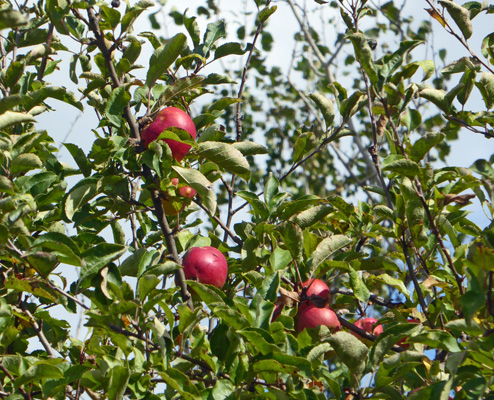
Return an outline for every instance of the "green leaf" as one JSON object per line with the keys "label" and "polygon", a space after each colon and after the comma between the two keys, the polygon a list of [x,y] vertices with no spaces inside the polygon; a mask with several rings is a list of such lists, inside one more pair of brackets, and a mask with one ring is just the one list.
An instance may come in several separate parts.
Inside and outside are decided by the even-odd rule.
{"label": "green leaf", "polygon": [[468,254],[468,260],[474,263],[477,267],[486,271],[494,271],[494,249],[490,248],[481,243],[474,243],[470,248]]}
{"label": "green leaf", "polygon": [[118,259],[127,252],[127,247],[123,245],[103,242],[96,245],[85,251],[81,255],[86,264],[82,268],[80,281],[97,273],[102,268],[111,262]]}
{"label": "green leaf", "polygon": [[375,65],[373,59],[372,51],[369,45],[366,37],[361,33],[353,33],[347,37],[352,41],[354,47],[354,51],[356,55],[359,62],[369,78],[372,84],[376,85],[379,79]]}
{"label": "green leaf", "polygon": [[354,336],[347,332],[340,331],[330,336],[327,340],[335,350],[340,359],[349,369],[351,371],[358,374],[364,370],[368,352],[367,346]]}
{"label": "green leaf", "polygon": [[439,144],[445,139],[445,135],[442,133],[431,132],[427,133],[416,141],[413,145],[411,153],[411,158],[414,162],[418,162],[422,160],[429,152],[433,148]]}
{"label": "green leaf", "polygon": [[277,8],[277,6],[272,6],[271,8],[267,7],[266,7],[260,11],[257,17],[258,24],[259,23],[264,24],[270,16],[276,12]]}
{"label": "green leaf", "polygon": [[303,262],[303,233],[301,228],[297,225],[287,220],[281,227],[281,233],[283,237],[285,245],[290,252],[294,260],[298,262]]}
{"label": "green leaf", "polygon": [[32,293],[35,297],[46,299],[53,303],[57,303],[57,297],[45,289],[43,283],[37,280],[27,278],[21,279],[12,276],[5,281],[5,288],[15,290],[19,292],[23,292]]}
{"label": "green leaf", "polygon": [[400,271],[400,268],[392,258],[388,256],[376,256],[368,258],[361,260],[355,260],[351,262],[352,267],[356,269],[356,270],[369,271],[379,270]]}
{"label": "green leaf", "polygon": [[292,257],[290,252],[287,250],[282,249],[278,247],[271,253],[270,259],[269,257],[271,267],[272,267],[274,271],[282,270],[283,269],[292,261]]}
{"label": "green leaf", "polygon": [[483,71],[479,80],[479,81],[475,83],[481,94],[485,103],[487,109],[491,109],[494,105],[494,74]]}
{"label": "green leaf", "polygon": [[327,204],[320,204],[322,205],[317,205],[301,212],[290,219],[303,229],[307,228],[313,225],[322,220],[329,214],[334,211],[333,207]]}
{"label": "green leaf", "polygon": [[410,299],[410,293],[408,289],[406,287],[403,282],[403,280],[392,277],[390,275],[386,274],[381,274],[381,275],[371,278],[384,283],[393,287],[399,289],[400,292],[405,295],[407,299]]}
{"label": "green leaf", "polygon": [[247,48],[243,49],[240,43],[230,42],[231,43],[226,43],[218,47],[215,52],[214,59],[216,60],[223,57],[231,55],[241,55],[245,54],[248,50],[250,48],[246,47]]}
{"label": "green leaf", "polygon": [[204,85],[209,85],[228,84],[234,84],[238,83],[227,76],[226,76],[215,73],[210,73],[203,82]]}
{"label": "green leaf", "polygon": [[473,27],[470,19],[470,15],[469,11],[465,8],[457,4],[450,0],[439,0],[438,3],[442,5],[448,12],[452,18],[463,34],[466,39],[468,39],[472,36],[473,32]]}
{"label": "green leaf", "polygon": [[36,122],[34,118],[31,115],[19,112],[6,111],[0,115],[0,129],[4,129],[10,126],[30,122]]}
{"label": "green leaf", "polygon": [[48,379],[60,379],[64,377],[62,370],[56,366],[48,362],[39,361],[34,365],[30,366],[24,373],[15,380],[14,386],[17,390],[21,386],[29,383],[34,381]]}
{"label": "green leaf", "polygon": [[142,276],[141,277],[138,282],[138,286],[139,298],[140,298],[142,302],[148,296],[150,292],[156,288],[156,287],[162,280],[158,278],[158,277],[154,275],[147,274]]}
{"label": "green leaf", "polygon": [[123,399],[130,377],[130,371],[128,367],[120,366],[116,366],[110,370],[110,378],[108,382],[108,388],[109,386],[108,394],[108,398],[114,400],[119,400]]}
{"label": "green leaf", "polygon": [[362,279],[359,273],[355,271],[352,267],[349,267],[350,287],[351,287],[356,298],[361,301],[365,303],[369,300],[370,293]]}
{"label": "green leaf", "polygon": [[250,177],[250,166],[248,162],[244,157],[240,151],[230,144],[219,142],[203,142],[198,144],[197,154],[215,163],[229,172],[230,172],[239,176],[246,181],[248,181]]}
{"label": "green leaf", "polygon": [[150,68],[147,73],[146,84],[149,88],[152,88],[156,82],[161,76],[172,64],[179,56],[181,52],[185,49],[186,43],[186,37],[183,33],[179,33],[167,41],[167,43],[155,50],[149,61]]}
{"label": "green leaf", "polygon": [[129,7],[122,19],[121,26],[121,32],[123,33],[127,32],[131,30],[135,21],[141,13],[145,11],[146,9],[155,5],[154,1],[148,0],[140,0],[133,6]]}
{"label": "green leaf", "polygon": [[86,178],[90,176],[92,169],[92,167],[84,152],[81,148],[74,144],[68,143],[64,143],[64,145],[73,157],[81,172]]}
{"label": "green leaf", "polygon": [[43,250],[49,250],[51,254],[57,257],[63,263],[76,266],[81,266],[80,251],[76,243],[69,237],[61,233],[55,232],[49,232],[40,236],[33,242],[32,247],[39,247]]}
{"label": "green leaf", "polygon": [[4,80],[5,80],[5,85],[9,88],[13,89],[16,84],[20,79],[23,76],[25,67],[25,63],[20,61],[15,61],[11,62],[7,69]]}
{"label": "green leaf", "polygon": [[232,305],[231,301],[224,293],[224,292],[214,286],[202,284],[196,281],[187,281],[187,283],[192,289],[201,299],[205,304],[209,306],[213,304],[217,305],[223,303],[227,304]]}
{"label": "green leaf", "polygon": [[404,61],[412,50],[419,45],[423,44],[424,42],[420,40],[414,40],[412,41],[404,41],[400,43],[400,47],[393,54],[387,55],[383,58],[383,64],[380,71],[384,78],[387,78],[396,72],[400,68]]}
{"label": "green leaf", "polygon": [[333,122],[335,117],[334,108],[332,102],[323,95],[317,92],[309,95],[309,98],[314,101],[318,108],[322,113],[325,120],[327,129],[331,126]]}
{"label": "green leaf", "polygon": [[280,351],[277,346],[271,343],[268,343],[264,337],[258,332],[252,328],[248,328],[248,329],[237,331],[237,333],[245,338],[247,342],[248,342],[262,354],[265,355],[272,353],[275,353]]}
{"label": "green leaf", "polygon": [[65,215],[67,220],[71,221],[74,215],[79,209],[83,205],[87,203],[96,196],[97,192],[97,179],[93,178],[86,178],[75,185],[69,192],[66,196],[63,202],[63,207]]}
{"label": "green leaf", "polygon": [[27,24],[28,20],[21,12],[9,8],[5,8],[0,10],[0,29],[2,30],[6,28],[13,28]]}
{"label": "green leaf", "polygon": [[256,214],[265,220],[269,217],[269,211],[267,206],[264,201],[259,200],[258,195],[254,193],[246,191],[241,191],[237,192],[238,196],[248,202],[251,206]]}
{"label": "green leaf", "polygon": [[272,213],[273,207],[277,204],[273,204],[273,200],[278,193],[278,191],[280,183],[278,179],[271,173],[270,173],[264,187],[264,198],[265,202],[268,207],[268,208]]}
{"label": "green leaf", "polygon": [[36,251],[27,254],[26,257],[30,265],[43,277],[47,278],[52,271],[58,266],[59,262],[56,255],[52,253]]}
{"label": "green leaf", "polygon": [[9,95],[11,96],[7,96],[0,99],[0,115],[13,108],[23,103],[23,97],[20,95]]}
{"label": "green leaf", "polygon": [[195,169],[189,168],[184,168],[176,166],[171,167],[200,195],[201,200],[208,210],[213,214],[215,213],[216,209],[216,195],[212,187],[212,183],[199,171]]}
{"label": "green leaf", "polygon": [[230,308],[224,305],[214,306],[213,311],[214,315],[221,319],[223,321],[234,329],[239,330],[249,327],[250,325],[247,319],[242,314],[237,311]]}
{"label": "green leaf", "polygon": [[198,53],[205,57],[208,57],[208,53],[216,41],[221,38],[226,37],[226,31],[225,22],[221,20],[216,23],[209,23],[207,26],[203,41],[203,43],[198,48]]}
{"label": "green leaf", "polygon": [[119,11],[113,8],[108,7],[103,5],[100,8],[102,20],[100,23],[100,25],[102,29],[106,29],[115,30],[115,29],[118,25],[120,23],[121,15]]}
{"label": "green leaf", "polygon": [[44,165],[42,161],[36,154],[30,153],[25,153],[20,155],[13,159],[10,168],[10,172],[15,175],[20,173],[24,173],[36,169],[40,168]]}
{"label": "green leaf", "polygon": [[241,152],[243,156],[248,156],[260,154],[268,154],[268,149],[264,146],[255,142],[247,141],[244,141],[240,142],[236,142],[232,144],[234,148],[240,151]]}
{"label": "green leaf", "polygon": [[453,61],[453,62],[444,68],[441,72],[444,74],[448,74],[463,73],[468,70],[479,72],[481,69],[481,65],[479,61],[472,57],[463,57],[458,60]]}
{"label": "green leaf", "polygon": [[416,323],[401,323],[385,329],[384,332],[379,335],[371,347],[369,355],[369,365],[378,365],[393,346],[395,344],[406,337],[410,337],[411,334],[421,329],[421,325]]}
{"label": "green leaf", "polygon": [[292,375],[296,375],[299,369],[295,366],[285,365],[273,359],[264,359],[266,360],[261,360],[253,363],[251,367],[255,373],[268,372],[275,372],[287,374]]}
{"label": "green leaf", "polygon": [[83,112],[84,108],[82,104],[73,93],[69,91],[63,87],[49,86],[45,86],[38,90],[28,93],[24,99],[24,106],[26,110],[29,110],[36,106],[40,105],[48,98],[52,98],[63,102],[69,104]]}
{"label": "green leaf", "polygon": [[115,89],[111,93],[109,98],[106,103],[105,108],[105,114],[108,119],[112,125],[118,128],[121,127],[122,123],[123,116],[122,116],[124,108],[126,107],[131,99],[130,93],[123,86]]}
{"label": "green leaf", "polygon": [[202,397],[201,395],[196,387],[184,373],[175,368],[167,368],[165,372],[161,372],[160,375],[168,386],[179,393],[181,399],[190,400],[196,400]]}
{"label": "green leaf", "polygon": [[418,95],[430,101],[434,104],[440,109],[445,112],[448,113],[452,107],[450,102],[446,98],[446,92],[443,90],[435,89],[429,86],[424,86],[420,91]]}
{"label": "green leaf", "polygon": [[364,92],[360,91],[356,91],[348,98],[342,101],[340,105],[340,112],[346,121],[350,118],[366,105],[367,101],[367,96]]}
{"label": "green leaf", "polygon": [[160,95],[160,103],[165,104],[175,97],[185,94],[186,92],[199,86],[200,86],[206,77],[197,75],[195,76],[182,78],[177,80],[170,85],[166,87],[165,91]]}
{"label": "green leaf", "polygon": [[0,192],[10,195],[14,194],[15,193],[15,189],[13,184],[11,180],[4,176],[0,175]]}
{"label": "green leaf", "polygon": [[404,175],[409,177],[413,177],[417,176],[420,172],[420,166],[416,162],[404,158],[400,159],[394,160],[388,163],[384,159],[383,166],[383,171],[388,171],[396,173],[400,175]]}
{"label": "green leaf", "polygon": [[428,346],[432,348],[437,348],[445,350],[454,353],[462,351],[462,349],[459,345],[456,338],[452,336],[449,332],[438,330],[428,330],[409,339],[408,341],[412,343],[420,343]]}
{"label": "green leaf", "polygon": [[330,237],[322,240],[318,245],[313,255],[312,260],[311,268],[314,270],[322,263],[337,251],[351,244],[353,241],[352,239],[344,235],[334,235]]}

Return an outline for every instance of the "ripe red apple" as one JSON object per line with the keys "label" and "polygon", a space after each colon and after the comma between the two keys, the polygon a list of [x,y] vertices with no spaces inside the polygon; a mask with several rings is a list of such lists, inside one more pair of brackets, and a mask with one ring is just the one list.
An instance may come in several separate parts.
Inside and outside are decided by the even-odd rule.
{"label": "ripe red apple", "polygon": [[228,266],[226,259],[222,253],[214,247],[205,246],[191,248],[185,255],[183,259],[183,268],[186,279],[197,279],[200,283],[213,285],[221,289],[227,280]]}
{"label": "ripe red apple", "polygon": [[[378,336],[383,332],[383,328],[382,325],[376,325],[378,319],[366,317],[368,318],[362,318],[358,320],[354,323],[355,326],[361,329],[370,334],[372,334],[377,337]],[[355,332],[351,331],[350,333],[360,339],[362,339],[360,335],[359,335]]]}
{"label": "ripe red apple", "polygon": [[333,332],[340,330],[341,326],[337,316],[335,312],[329,307],[319,308],[312,304],[305,308],[299,315],[297,327],[298,333],[307,328],[314,328],[318,326],[326,326]]}
{"label": "ripe red apple", "polygon": [[[160,111],[154,121],[144,128],[141,134],[142,145],[147,148],[151,142],[156,140],[163,131],[168,128],[175,127],[186,130],[194,140],[197,134],[195,125],[189,115],[182,110],[175,107],[167,107]],[[170,148],[174,159],[180,162],[191,148],[191,146],[171,139],[164,139]]]}
{"label": "ripe red apple", "polygon": [[330,300],[330,290],[326,283],[319,279],[310,279],[303,283],[302,282],[303,291],[307,300],[303,300],[299,305],[299,314],[306,308],[311,305],[314,304],[319,307],[324,307],[328,305]]}
{"label": "ripe red apple", "polygon": [[171,183],[177,187],[176,191],[176,196],[166,198],[162,199],[162,203],[165,214],[170,215],[176,215],[184,209],[186,205],[186,199],[191,199],[196,196],[196,191],[189,186],[184,186],[178,187],[179,183],[178,178],[172,178]]}

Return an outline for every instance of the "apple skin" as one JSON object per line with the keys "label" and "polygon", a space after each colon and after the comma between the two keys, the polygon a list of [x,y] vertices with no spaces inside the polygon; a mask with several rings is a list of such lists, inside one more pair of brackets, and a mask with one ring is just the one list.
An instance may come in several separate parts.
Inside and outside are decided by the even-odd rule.
{"label": "apple skin", "polygon": [[[370,334],[372,334],[377,337],[378,336],[383,332],[383,328],[382,325],[377,325],[376,327],[377,319],[368,317],[366,318],[362,318],[356,321],[355,321],[354,325],[359,328]],[[350,333],[356,337],[362,340],[363,340],[363,338],[355,332],[351,331]]]}
{"label": "apple skin", "polygon": [[228,272],[228,265],[225,257],[220,251],[213,247],[208,246],[191,248],[185,255],[182,263],[184,272],[186,279],[195,279],[204,284],[209,284],[221,289],[224,285],[226,281]]}
{"label": "apple skin", "polygon": [[337,316],[335,312],[329,307],[319,308],[314,305],[308,305],[299,315],[297,327],[298,332],[300,332],[307,328],[314,328],[321,325],[326,326],[330,329],[333,333],[340,330],[341,326]]}
{"label": "apple skin", "polygon": [[[320,307],[324,307],[328,305],[330,300],[330,290],[326,283],[319,279],[310,279],[301,284],[303,288],[308,288],[305,292],[305,294],[308,299],[300,302],[299,307],[299,314],[311,305],[317,303],[316,305]],[[311,298],[313,295],[317,299]]]}
{"label": "apple skin", "polygon": [[[195,197],[196,193],[194,189],[189,186],[183,186],[178,188],[178,195],[172,199],[167,199],[169,198],[162,199],[162,205],[166,215],[176,215],[182,211],[185,207],[185,202],[181,202],[181,206],[179,197],[182,197],[191,199]],[[171,182],[174,186],[178,187],[179,182],[179,178],[172,178]]]}
{"label": "apple skin", "polygon": [[[168,128],[175,127],[182,129],[188,132],[195,141],[197,133],[196,128],[192,120],[188,114],[182,110],[175,107],[167,107],[160,111],[152,123],[145,127],[141,134],[142,147],[147,148],[151,142],[155,141],[164,130]],[[170,148],[174,159],[180,162],[191,148],[191,146],[171,139],[164,139]]]}

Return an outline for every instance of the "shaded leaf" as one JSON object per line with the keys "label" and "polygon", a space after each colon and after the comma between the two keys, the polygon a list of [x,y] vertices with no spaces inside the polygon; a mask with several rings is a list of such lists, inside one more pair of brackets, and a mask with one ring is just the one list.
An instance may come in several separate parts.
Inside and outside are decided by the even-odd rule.
{"label": "shaded leaf", "polygon": [[318,245],[313,255],[311,267],[314,269],[327,259],[338,250],[339,250],[351,244],[353,241],[352,239],[344,235],[334,235],[330,237],[322,240]]}
{"label": "shaded leaf", "polygon": [[248,162],[244,157],[241,152],[232,145],[220,142],[202,142],[198,144],[197,154],[217,164],[226,170],[241,177],[246,181],[248,181],[250,177],[250,166]]}
{"label": "shaded leaf", "polygon": [[167,43],[156,49],[150,59],[149,63],[150,67],[147,73],[146,84],[149,88],[153,87],[156,82],[160,77],[172,64],[179,56],[186,46],[186,37],[183,33],[179,33],[167,41]]}
{"label": "shaded leaf", "polygon": [[201,172],[195,169],[189,168],[184,168],[176,166],[171,167],[199,194],[202,201],[208,210],[213,214],[215,213],[216,209],[216,195],[213,189],[212,184]]}
{"label": "shaded leaf", "polygon": [[340,331],[328,337],[328,341],[335,350],[341,361],[346,364],[351,372],[360,373],[364,370],[368,352],[367,346],[354,336],[347,332]]}
{"label": "shaded leaf", "polygon": [[35,119],[31,115],[19,112],[7,111],[0,115],[0,129],[4,129],[10,126],[28,122],[35,122]]}

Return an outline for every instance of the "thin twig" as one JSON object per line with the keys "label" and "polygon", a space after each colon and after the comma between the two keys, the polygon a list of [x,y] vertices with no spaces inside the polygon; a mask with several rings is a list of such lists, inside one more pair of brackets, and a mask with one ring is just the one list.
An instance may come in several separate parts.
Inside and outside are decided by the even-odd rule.
{"label": "thin twig", "polygon": [[411,260],[408,248],[408,244],[405,236],[405,232],[403,232],[403,236],[401,242],[403,252],[408,270],[413,282],[416,293],[423,312],[431,328],[435,328],[431,321],[428,314],[428,309],[419,283]]}
{"label": "thin twig", "polygon": [[27,308],[24,302],[20,302],[20,306],[24,313],[30,318],[32,327],[33,327],[37,335],[47,354],[49,358],[55,358],[55,354],[50,344],[43,333],[41,325],[39,324],[38,323],[36,319]]}

